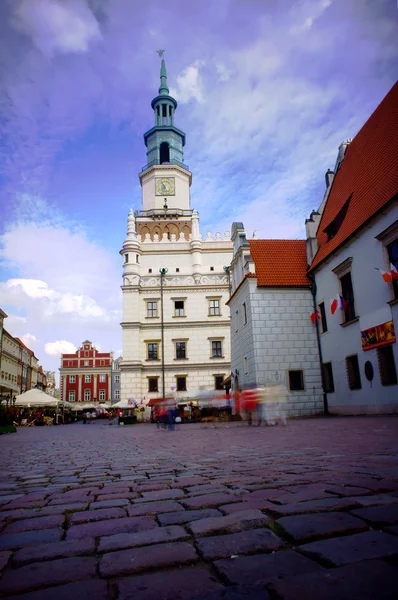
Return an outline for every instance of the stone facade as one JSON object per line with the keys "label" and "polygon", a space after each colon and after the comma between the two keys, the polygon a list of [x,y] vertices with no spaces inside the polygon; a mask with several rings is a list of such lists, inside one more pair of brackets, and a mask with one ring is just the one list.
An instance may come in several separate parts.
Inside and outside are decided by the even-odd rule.
{"label": "stone facade", "polygon": [[[266,387],[278,385],[284,386],[286,390],[286,416],[299,416],[323,413],[323,392],[315,326],[311,323],[310,316],[313,310],[313,298],[309,288],[279,287],[259,287],[256,272],[260,267],[253,262],[250,250],[242,223],[238,225],[233,234],[234,246],[234,258],[231,265],[232,295],[229,304],[231,312],[231,367],[233,387],[234,391],[252,386]],[[299,390],[290,389],[289,371],[302,372],[303,389]]]}

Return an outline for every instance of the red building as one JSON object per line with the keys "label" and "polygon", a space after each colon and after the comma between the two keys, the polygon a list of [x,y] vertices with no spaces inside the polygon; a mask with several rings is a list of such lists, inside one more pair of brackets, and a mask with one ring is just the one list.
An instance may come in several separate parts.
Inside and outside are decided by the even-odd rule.
{"label": "red building", "polygon": [[111,374],[113,353],[99,353],[89,340],[85,340],[75,354],[61,354],[60,380],[60,397],[63,401],[76,402],[102,402],[111,400]]}

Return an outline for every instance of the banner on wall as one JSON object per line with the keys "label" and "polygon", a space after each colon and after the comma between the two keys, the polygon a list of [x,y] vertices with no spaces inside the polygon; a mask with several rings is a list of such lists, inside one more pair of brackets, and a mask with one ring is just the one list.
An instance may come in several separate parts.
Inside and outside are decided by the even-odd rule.
{"label": "banner on wall", "polygon": [[396,339],[394,325],[392,320],[368,329],[361,331],[362,350],[365,351],[390,344],[395,343]]}

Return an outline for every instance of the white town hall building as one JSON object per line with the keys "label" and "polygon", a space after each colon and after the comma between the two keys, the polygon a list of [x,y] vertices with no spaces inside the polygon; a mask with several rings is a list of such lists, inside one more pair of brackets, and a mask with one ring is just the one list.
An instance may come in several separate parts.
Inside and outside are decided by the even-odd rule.
{"label": "white town hall building", "polygon": [[229,233],[201,236],[198,211],[191,209],[190,200],[191,173],[183,161],[184,133],[174,125],[174,113],[178,103],[169,94],[165,64],[163,59],[161,66],[159,95],[151,101],[156,123],[144,136],[147,153],[147,164],[139,175],[142,191],[142,209],[129,212],[127,234],[120,253],[123,258],[123,316],[121,325],[123,332],[123,359],[121,363],[121,400],[127,402],[130,398],[137,400],[145,407],[150,399],[175,394],[177,398],[199,389],[222,389],[222,381],[230,374],[230,325],[229,310],[226,304],[229,297],[229,268],[232,257],[232,244]]}

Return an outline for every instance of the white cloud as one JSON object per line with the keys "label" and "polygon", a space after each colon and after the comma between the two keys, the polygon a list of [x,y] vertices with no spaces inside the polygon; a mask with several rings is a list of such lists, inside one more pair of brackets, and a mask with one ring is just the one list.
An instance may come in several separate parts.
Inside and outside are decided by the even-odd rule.
{"label": "white cloud", "polygon": [[172,88],[170,91],[171,95],[176,97],[177,100],[183,104],[188,102],[193,99],[200,103],[204,103],[204,84],[200,72],[200,68],[204,66],[205,62],[197,59],[194,63],[185,68],[181,74],[177,76],[177,88]]}
{"label": "white cloud", "polygon": [[65,53],[79,53],[86,52],[89,48],[90,44],[101,39],[101,35],[98,22],[84,0],[21,0],[14,5],[14,16],[12,24],[17,29],[30,36],[35,44],[44,54],[51,55],[56,52]]}
{"label": "white cloud", "polygon": [[332,0],[321,0],[318,2],[314,2],[299,4],[298,3],[294,5],[293,12],[300,12],[302,20],[298,23],[296,22],[290,29],[290,33],[295,34],[308,33],[312,28],[314,24],[332,4]]}
{"label": "white cloud", "polygon": [[68,341],[64,340],[58,340],[54,342],[49,342],[45,344],[44,348],[46,353],[51,356],[59,356],[62,354],[71,354],[76,352],[77,348],[74,344]]}
{"label": "white cloud", "polygon": [[20,338],[25,345],[29,348],[31,348],[31,346],[34,346],[37,341],[37,339],[35,335],[28,333],[26,333],[21,336],[20,337]]}

